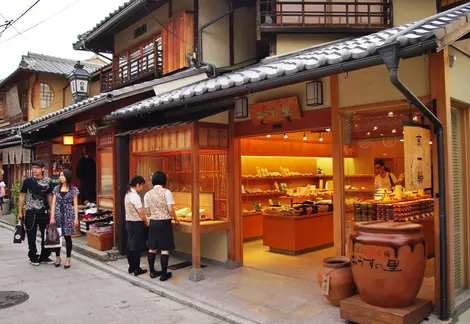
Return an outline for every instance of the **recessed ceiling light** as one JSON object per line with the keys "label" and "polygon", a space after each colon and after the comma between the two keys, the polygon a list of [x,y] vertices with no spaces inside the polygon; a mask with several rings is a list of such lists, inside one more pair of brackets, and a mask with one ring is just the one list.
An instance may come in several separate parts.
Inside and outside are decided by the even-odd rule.
{"label": "recessed ceiling light", "polygon": [[385,135],[381,133],[380,136],[384,137],[383,136]]}
{"label": "recessed ceiling light", "polygon": [[404,139],[400,139],[400,142],[404,142]]}
{"label": "recessed ceiling light", "polygon": [[394,113],[393,112],[389,112],[388,115],[389,117],[393,117],[394,115]]}
{"label": "recessed ceiling light", "polygon": [[304,132],[303,139],[305,142],[307,139],[306,135]]}
{"label": "recessed ceiling light", "polygon": [[271,138],[271,135],[269,134],[266,135],[267,138]]}
{"label": "recessed ceiling light", "polygon": [[413,121],[418,121],[419,120],[418,116],[414,116],[413,119]]}
{"label": "recessed ceiling light", "polygon": [[288,135],[286,134],[284,134],[284,139],[287,139],[288,137]]}
{"label": "recessed ceiling light", "polygon": [[428,143],[432,145],[434,143],[432,141],[428,141],[430,142]]}
{"label": "recessed ceiling light", "polygon": [[396,129],[393,129],[392,132],[394,134],[397,132]]}
{"label": "recessed ceiling light", "polygon": [[367,132],[367,135],[370,136],[372,134],[369,132]]}
{"label": "recessed ceiling light", "polygon": [[326,132],[330,132],[332,130],[328,128],[327,127]]}
{"label": "recessed ceiling light", "polygon": [[376,126],[374,126],[373,129],[375,131],[379,128]]}

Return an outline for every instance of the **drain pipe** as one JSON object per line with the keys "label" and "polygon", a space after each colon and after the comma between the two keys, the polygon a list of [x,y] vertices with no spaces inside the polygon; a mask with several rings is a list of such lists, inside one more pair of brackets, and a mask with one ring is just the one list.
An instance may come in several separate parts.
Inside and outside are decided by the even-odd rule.
{"label": "drain pipe", "polygon": [[439,194],[435,194],[439,201],[439,235],[440,257],[440,276],[441,280],[440,291],[440,319],[446,322],[449,318],[448,300],[447,265],[448,261],[447,250],[447,235],[446,212],[446,197],[444,151],[444,131],[442,122],[399,80],[398,73],[398,69],[400,58],[398,55],[400,47],[400,42],[395,42],[383,46],[377,49],[385,64],[389,70],[390,79],[393,85],[433,123],[437,139],[438,175],[438,186]]}

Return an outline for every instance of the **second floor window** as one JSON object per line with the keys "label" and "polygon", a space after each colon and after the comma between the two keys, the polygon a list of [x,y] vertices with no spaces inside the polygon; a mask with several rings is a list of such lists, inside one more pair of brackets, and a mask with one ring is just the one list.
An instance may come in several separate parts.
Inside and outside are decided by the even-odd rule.
{"label": "second floor window", "polygon": [[[54,98],[54,93],[52,89],[48,84],[41,82],[40,81],[39,88],[39,108],[44,109],[48,108],[53,104]],[[36,94],[34,86],[33,88],[31,98],[33,108],[36,108]]]}

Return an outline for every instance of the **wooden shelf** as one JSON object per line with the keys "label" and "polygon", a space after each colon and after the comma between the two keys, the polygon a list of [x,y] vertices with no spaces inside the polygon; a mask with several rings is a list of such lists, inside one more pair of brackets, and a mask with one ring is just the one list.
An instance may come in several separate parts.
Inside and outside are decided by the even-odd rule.
{"label": "wooden shelf", "polygon": [[258,216],[264,214],[261,212],[256,212],[252,213],[242,213],[242,216],[245,217],[254,216]]}
{"label": "wooden shelf", "polygon": [[334,176],[330,175],[300,175],[298,176],[287,176],[267,177],[242,177],[242,180],[290,180],[295,179],[314,178],[331,178]]}
{"label": "wooden shelf", "polygon": [[282,199],[290,199],[292,200],[297,198],[301,199],[305,199],[314,198],[312,199],[320,198],[324,198],[328,197],[331,198],[334,196],[331,194],[326,194],[324,195],[319,195],[301,196],[283,196],[279,198]]}
{"label": "wooden shelf", "polygon": [[286,192],[263,192],[261,193],[256,193],[250,194],[248,193],[242,194],[242,197],[255,197],[272,196],[281,196],[286,194]]}

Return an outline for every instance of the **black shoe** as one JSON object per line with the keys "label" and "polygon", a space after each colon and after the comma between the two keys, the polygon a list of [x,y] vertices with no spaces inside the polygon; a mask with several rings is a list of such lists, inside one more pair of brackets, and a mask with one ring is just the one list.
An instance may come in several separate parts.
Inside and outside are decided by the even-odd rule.
{"label": "black shoe", "polygon": [[30,258],[30,259],[29,261],[31,265],[35,266],[39,266],[40,263],[38,259],[36,258]]}
{"label": "black shoe", "polygon": [[131,267],[129,265],[128,270],[128,272],[129,274],[134,273],[135,270]]}
{"label": "black shoe", "polygon": [[59,258],[59,263],[55,262],[57,263],[54,263],[55,267],[57,268],[61,266],[61,261]]}
{"label": "black shoe", "polygon": [[45,257],[40,257],[39,259],[39,263],[52,264],[54,263],[54,261],[48,257],[44,258]]}
{"label": "black shoe", "polygon": [[159,280],[161,281],[165,281],[171,278],[172,277],[172,273],[171,272],[167,272],[167,273],[161,275],[160,279]]}
{"label": "black shoe", "polygon": [[160,271],[155,271],[150,273],[150,277],[153,279],[161,276],[162,274],[162,272]]}
{"label": "black shoe", "polygon": [[139,275],[147,273],[147,270],[146,269],[142,269],[140,268],[134,272],[135,277],[136,276],[140,276]]}

